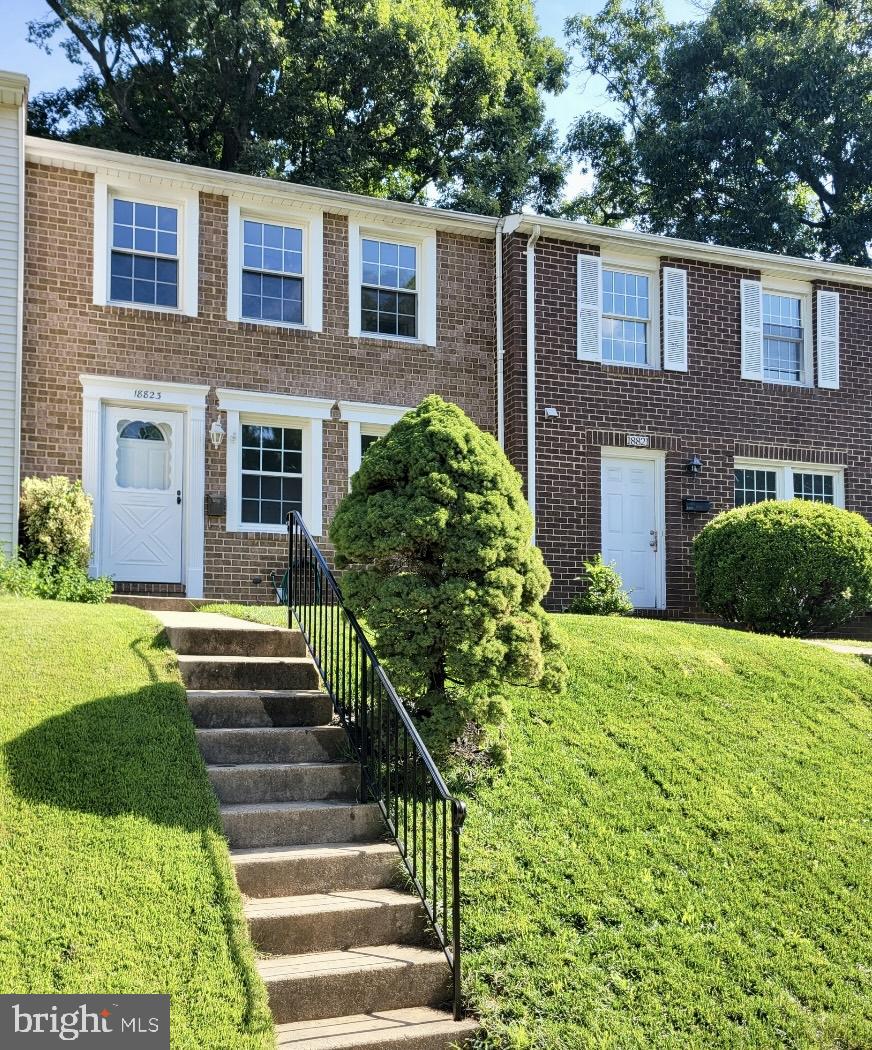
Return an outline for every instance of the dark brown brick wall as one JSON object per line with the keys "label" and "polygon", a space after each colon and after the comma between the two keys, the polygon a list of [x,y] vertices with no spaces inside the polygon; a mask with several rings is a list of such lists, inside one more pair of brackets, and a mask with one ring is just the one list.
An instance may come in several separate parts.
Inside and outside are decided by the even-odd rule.
{"label": "dark brown brick wall", "polygon": [[[226,320],[227,207],[224,197],[200,194],[199,317],[193,318],[129,308],[92,305],[93,176],[40,165],[28,165],[26,181],[25,301],[23,366],[22,473],[81,475],[82,394],[78,376],[85,373],[212,385],[206,424],[215,418],[215,387],[230,387],[274,393],[410,405],[434,391],[459,404],[482,426],[495,432],[494,386],[495,351],[494,248],[491,240],[451,233],[438,233],[437,347],[427,347],[387,340],[351,339],[348,335],[348,236],[345,216],[324,216],[324,332],[316,334]],[[281,565],[284,537],[226,531],[223,519],[207,519],[205,547],[206,595],[250,599],[267,596],[267,587],[252,585],[251,579]],[[325,424],[324,508],[326,524],[347,484],[346,425],[330,422]],[[225,492],[225,448],[215,451],[206,443],[206,493]]]}
{"label": "dark brown brick wall", "polygon": [[[835,391],[745,381],[740,378],[740,279],[760,276],[753,271],[677,258],[661,258],[661,264],[688,270],[688,374],[582,362],[576,359],[576,257],[580,252],[597,253],[598,248],[543,238],[536,251],[537,392],[536,415],[537,463],[537,539],[554,576],[550,604],[561,608],[577,590],[582,561],[600,550],[600,449],[605,445],[625,446],[627,433],[649,435],[652,448],[666,450],[666,528],[667,606],[683,611],[695,608],[690,552],[692,537],[713,514],[733,506],[733,463],[736,455],[845,465],[846,506],[872,518],[872,372],[872,290],[828,284],[841,294],[841,390]],[[522,307],[506,315],[506,396],[514,422],[506,450],[522,472],[525,464],[525,319]],[[507,302],[524,304],[526,235],[506,238]],[[689,514],[681,509],[686,494],[712,499],[712,515]],[[701,477],[690,479],[683,466],[691,454],[698,454],[704,465]],[[558,407],[559,419],[544,419],[545,405]]]}

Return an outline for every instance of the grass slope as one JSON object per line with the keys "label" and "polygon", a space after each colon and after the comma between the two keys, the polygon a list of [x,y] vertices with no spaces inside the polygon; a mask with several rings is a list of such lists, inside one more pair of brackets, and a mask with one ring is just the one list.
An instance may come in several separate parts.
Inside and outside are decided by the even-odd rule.
{"label": "grass slope", "polygon": [[872,740],[872,671],[858,660],[797,642],[692,625],[566,616],[556,618],[573,679],[567,696],[545,700],[534,693],[516,692],[511,733],[512,762],[504,776],[472,797],[464,845],[466,984],[485,1021],[488,1045],[548,1050],[595,1047],[713,1048],[828,1047],[850,1050],[872,1047],[872,845],[870,747]]}
{"label": "grass slope", "polygon": [[213,795],[206,780],[172,655],[160,645],[158,624],[147,614],[122,606],[86,606],[0,598],[0,992],[161,992],[170,994],[173,1050],[259,1048],[273,1044],[264,988],[257,977]]}

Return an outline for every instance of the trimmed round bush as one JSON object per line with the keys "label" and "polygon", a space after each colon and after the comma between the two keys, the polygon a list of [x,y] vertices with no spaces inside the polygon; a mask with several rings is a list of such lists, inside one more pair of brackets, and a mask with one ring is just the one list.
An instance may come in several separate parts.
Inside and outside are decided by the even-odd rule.
{"label": "trimmed round bush", "polygon": [[730,622],[761,632],[797,637],[816,628],[837,627],[872,607],[872,527],[862,516],[825,504],[796,500],[768,501],[724,512],[708,523],[693,541],[693,556],[698,598],[704,609]]}

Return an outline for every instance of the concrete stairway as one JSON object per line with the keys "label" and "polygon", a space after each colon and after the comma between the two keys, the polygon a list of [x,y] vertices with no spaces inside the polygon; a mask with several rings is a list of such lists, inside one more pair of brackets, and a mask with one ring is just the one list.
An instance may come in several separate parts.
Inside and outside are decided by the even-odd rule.
{"label": "concrete stairway", "polygon": [[401,1047],[405,1050],[441,1050],[462,1045],[478,1025],[472,1020],[455,1023],[445,1008],[451,997],[451,972],[427,925],[419,897],[404,891],[396,846],[384,840],[384,827],[377,805],[359,801],[360,772],[343,729],[333,723],[333,710],[298,632],[268,628],[218,615],[156,610],[177,653],[201,752],[218,799],[224,827],[276,1025],[277,1045],[288,1050]]}

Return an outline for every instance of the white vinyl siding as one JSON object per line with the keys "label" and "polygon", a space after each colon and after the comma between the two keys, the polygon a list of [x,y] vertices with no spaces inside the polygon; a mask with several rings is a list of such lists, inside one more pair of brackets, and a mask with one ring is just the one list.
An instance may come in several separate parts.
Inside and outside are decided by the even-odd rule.
{"label": "white vinyl siding", "polygon": [[22,183],[22,127],[19,107],[2,105],[0,109],[0,549],[7,554],[11,553],[17,541],[18,463],[20,412],[19,384],[20,370],[20,330],[21,230],[20,226]]}

